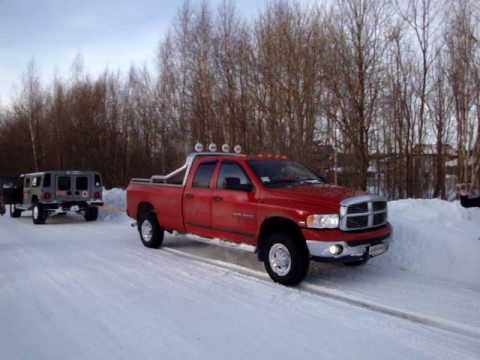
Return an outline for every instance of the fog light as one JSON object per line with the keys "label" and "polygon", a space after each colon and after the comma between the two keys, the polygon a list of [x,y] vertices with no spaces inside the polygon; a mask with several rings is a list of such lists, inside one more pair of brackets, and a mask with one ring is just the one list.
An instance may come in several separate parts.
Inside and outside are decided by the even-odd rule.
{"label": "fog light", "polygon": [[340,245],[331,245],[328,249],[330,253],[331,254],[335,256],[340,255],[343,251],[343,247]]}

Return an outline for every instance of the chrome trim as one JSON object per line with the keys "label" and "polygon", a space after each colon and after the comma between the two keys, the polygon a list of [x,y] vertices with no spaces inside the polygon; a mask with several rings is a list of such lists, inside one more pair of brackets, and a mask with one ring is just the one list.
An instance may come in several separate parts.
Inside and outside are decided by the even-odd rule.
{"label": "chrome trim", "polygon": [[[341,259],[347,257],[359,257],[363,256],[371,245],[369,244],[365,244],[354,246],[350,245],[344,241],[326,241],[310,240],[306,240],[307,246],[311,257],[330,259]],[[343,247],[342,253],[338,255],[332,255],[328,250],[331,245],[339,245]],[[385,251],[374,256],[378,256],[385,253],[389,249],[390,241],[390,237],[383,239],[379,244],[385,244]]]}
{"label": "chrome trim", "polygon": [[[340,211],[339,228],[343,231],[356,231],[370,229],[380,227],[385,225],[388,221],[388,204],[386,198],[382,196],[368,194],[370,195],[364,195],[348,198],[344,200],[340,203]],[[360,217],[364,217],[368,215],[368,223],[366,227],[361,227],[351,228],[347,227],[347,222],[348,218]],[[348,214],[348,207],[355,205],[363,203],[368,203],[368,211],[363,213]],[[386,206],[384,210],[374,211],[373,206],[373,202],[385,202]],[[374,225],[374,216],[378,214],[386,214],[384,222]]]}

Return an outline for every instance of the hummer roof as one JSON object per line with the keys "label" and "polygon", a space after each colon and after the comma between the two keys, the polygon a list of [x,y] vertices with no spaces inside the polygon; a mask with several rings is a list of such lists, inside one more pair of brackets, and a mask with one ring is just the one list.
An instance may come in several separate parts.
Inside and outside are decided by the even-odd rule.
{"label": "hummer roof", "polygon": [[49,173],[47,174],[60,175],[71,175],[92,174],[96,174],[99,172],[88,170],[89,171],[75,170],[53,170],[49,171],[45,171],[30,173],[21,174],[20,176],[39,176]]}

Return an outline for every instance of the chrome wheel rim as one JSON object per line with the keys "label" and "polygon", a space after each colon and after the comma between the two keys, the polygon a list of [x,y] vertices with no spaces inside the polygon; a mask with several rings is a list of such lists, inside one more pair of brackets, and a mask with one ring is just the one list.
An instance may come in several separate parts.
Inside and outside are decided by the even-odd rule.
{"label": "chrome wheel rim", "polygon": [[283,276],[287,275],[290,271],[292,262],[290,253],[287,247],[280,243],[278,243],[273,245],[270,249],[269,254],[269,263],[271,268],[273,272],[279,276]]}
{"label": "chrome wheel rim", "polygon": [[34,219],[38,219],[39,213],[38,205],[37,207],[36,205],[33,209],[33,213]]}
{"label": "chrome wheel rim", "polygon": [[141,231],[142,237],[146,242],[150,242],[152,238],[153,234],[153,228],[151,223],[147,220],[144,220],[141,226]]}

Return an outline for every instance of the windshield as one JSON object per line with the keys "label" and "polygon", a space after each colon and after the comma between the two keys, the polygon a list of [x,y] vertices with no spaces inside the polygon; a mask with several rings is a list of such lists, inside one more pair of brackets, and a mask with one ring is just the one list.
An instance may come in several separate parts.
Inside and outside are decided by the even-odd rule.
{"label": "windshield", "polygon": [[301,164],[290,160],[251,160],[247,162],[265,186],[285,186],[295,184],[315,184],[324,183],[323,179]]}

